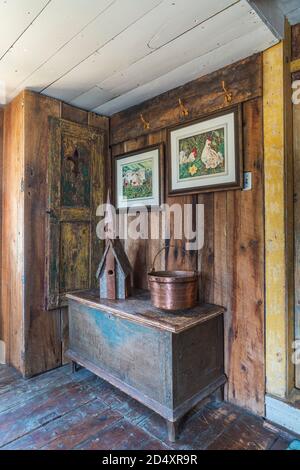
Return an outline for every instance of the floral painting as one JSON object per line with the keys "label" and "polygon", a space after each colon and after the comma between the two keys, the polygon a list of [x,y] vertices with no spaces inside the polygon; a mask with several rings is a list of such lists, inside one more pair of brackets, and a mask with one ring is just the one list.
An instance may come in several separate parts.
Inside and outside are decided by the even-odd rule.
{"label": "floral painting", "polygon": [[153,159],[149,159],[143,161],[134,163],[130,163],[122,165],[122,178],[123,198],[126,198],[130,200],[152,197],[153,193],[152,183],[153,181]]}
{"label": "floral painting", "polygon": [[174,127],[168,130],[168,143],[169,147],[168,158],[168,174],[169,178],[168,185],[169,194],[183,194],[189,192],[197,193],[224,189],[237,189],[242,187],[242,157],[241,150],[242,136],[240,124],[241,120],[241,107],[237,105],[229,110],[216,113],[209,117]]}
{"label": "floral painting", "polygon": [[115,184],[116,204],[118,209],[125,209],[131,207],[142,207],[159,206],[161,199],[161,175],[163,152],[163,147],[161,144],[157,146],[152,146],[138,152],[124,154],[116,158],[115,165],[115,174],[114,176]]}
{"label": "floral painting", "polygon": [[224,138],[224,128],[220,128],[213,131],[200,134],[179,140],[179,178],[182,179],[207,175],[212,175],[220,173],[224,173],[225,169]]}

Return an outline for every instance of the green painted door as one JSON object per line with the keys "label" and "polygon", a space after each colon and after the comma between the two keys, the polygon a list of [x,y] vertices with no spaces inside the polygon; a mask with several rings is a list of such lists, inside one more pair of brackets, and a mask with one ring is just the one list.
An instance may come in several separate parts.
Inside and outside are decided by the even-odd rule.
{"label": "green painted door", "polygon": [[98,129],[63,120],[50,118],[50,138],[48,170],[47,251],[46,267],[47,273],[46,304],[47,310],[66,305],[65,296],[67,292],[91,288],[96,286],[95,274],[100,260],[103,247],[96,235],[96,209],[98,205],[104,202],[105,189],[104,167],[105,137],[102,132]]}

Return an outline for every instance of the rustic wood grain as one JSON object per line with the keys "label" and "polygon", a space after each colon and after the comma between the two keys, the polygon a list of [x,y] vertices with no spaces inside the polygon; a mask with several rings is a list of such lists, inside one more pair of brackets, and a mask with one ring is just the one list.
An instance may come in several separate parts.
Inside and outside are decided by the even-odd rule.
{"label": "rustic wood grain", "polygon": [[24,344],[23,357],[25,362],[24,375],[29,376],[56,367],[61,363],[60,310],[55,310],[50,316],[44,309],[45,283],[46,230],[47,190],[47,173],[49,148],[48,131],[48,122],[49,116],[60,117],[60,102],[28,91],[24,95],[24,133],[25,182],[24,195],[25,200],[24,215],[25,236],[24,243],[24,252],[19,256],[24,257],[24,275],[26,286],[24,304],[24,327],[23,338],[19,340]]}
{"label": "rustic wood grain", "polygon": [[261,426],[259,422],[257,422],[255,418],[249,415],[246,415],[233,422],[231,426],[208,446],[207,450],[260,450],[269,449],[275,441],[277,437],[277,434]]}
{"label": "rustic wood grain", "polygon": [[[67,330],[66,313],[55,307],[51,313],[45,312],[47,250],[47,211],[49,207],[47,184],[49,161],[49,118],[60,120],[61,113],[71,121],[69,125],[74,129],[86,129],[89,119],[95,126],[90,128],[90,136],[93,141],[91,160],[92,167],[90,184],[93,189],[93,195],[88,201],[93,216],[88,218],[91,234],[85,234],[90,240],[88,246],[83,248],[87,262],[95,272],[101,255],[100,244],[96,236],[96,207],[103,201],[102,197],[105,193],[104,159],[107,148],[107,137],[102,129],[107,122],[107,118],[98,119],[86,112],[36,93],[24,91],[6,107],[4,113],[4,148],[3,181],[4,187],[2,235],[3,244],[2,251],[3,260],[2,267],[3,286],[1,327],[7,348],[7,360],[25,375],[30,376],[58,366],[64,361],[62,354],[67,346]],[[82,207],[74,213],[80,221],[87,215]],[[61,212],[62,220],[68,221],[68,209],[64,208]],[[91,274],[87,287],[96,285],[96,279]],[[72,265],[69,254],[64,252],[68,264]],[[70,279],[65,277],[66,288],[70,287]],[[69,140],[64,140],[63,144],[68,151]],[[73,237],[73,247],[77,249],[77,240]],[[59,174],[60,162],[55,170]],[[86,122],[85,127],[77,122]]]}
{"label": "rustic wood grain", "polygon": [[212,303],[214,299],[214,222],[215,215],[214,212],[214,192],[209,194],[200,194],[198,197],[198,204],[204,204],[204,243],[203,248],[199,251],[198,258],[197,267],[200,274],[199,291],[199,302],[205,302]]}
{"label": "rustic wood grain", "polygon": [[[300,169],[300,105],[294,105],[293,114],[294,138],[294,211],[294,231],[295,239],[294,237],[295,249],[295,261],[294,265],[295,273],[295,278],[294,282],[295,290],[295,338],[300,341],[300,183],[299,179]],[[300,389],[300,366],[296,364],[296,386]]]}
{"label": "rustic wood grain", "polygon": [[13,408],[2,413],[2,417],[0,425],[0,447],[20,437],[24,434],[30,432],[49,421],[49,417],[53,418],[57,418],[90,401],[95,398],[95,393],[88,383],[69,383],[58,387],[52,391],[39,396],[39,399],[33,398],[28,400],[18,408]]}
{"label": "rustic wood grain", "polygon": [[[241,408],[228,403],[206,400],[189,413],[182,426],[180,436],[176,443],[168,443],[165,421],[155,413],[150,412],[142,405],[126,396],[107,383],[94,377],[83,369],[72,375],[68,366],[25,380],[11,368],[0,365],[0,377],[10,377],[13,382],[3,388],[0,379],[0,397],[5,396],[6,412],[0,414],[7,420],[0,419],[2,450],[59,449],[87,448],[122,449],[176,450],[225,449],[286,449],[295,436],[282,431],[275,426],[266,425],[264,420],[244,412]],[[12,393],[15,388],[17,392],[17,397]]]}
{"label": "rustic wood grain", "polygon": [[[262,95],[262,78],[261,55],[257,54],[206,76],[200,78],[129,109],[113,115],[111,119],[111,145],[139,137],[143,134],[149,134],[178,123],[187,121],[224,108],[229,105],[224,101],[224,92],[221,85],[223,79],[227,88],[233,95],[231,105],[236,104]],[[181,117],[178,102],[179,97],[183,100],[189,112],[186,118]],[[141,113],[150,124],[150,128],[145,130],[140,117]]]}
{"label": "rustic wood grain", "polygon": [[135,290],[132,296],[125,300],[119,300],[99,299],[99,295],[97,290],[88,290],[76,293],[68,293],[67,298],[76,303],[98,309],[102,311],[112,313],[121,318],[127,319],[145,325],[153,326],[159,329],[176,333],[186,330],[200,323],[202,323],[214,317],[224,313],[224,308],[216,305],[206,304],[198,305],[191,309],[181,311],[176,313],[168,312],[158,309],[152,306],[149,292],[142,290]]}
{"label": "rustic wood grain", "polygon": [[66,103],[62,102],[61,105],[61,115],[62,119],[63,119],[85,125],[88,125],[88,112],[86,111]]}
{"label": "rustic wood grain", "polygon": [[24,264],[23,255],[24,233],[23,219],[24,207],[24,119],[23,111],[24,99],[23,92],[11,103],[5,108],[4,117],[3,179],[2,222],[2,297],[3,335],[7,348],[6,360],[20,370],[25,372],[24,356],[24,346],[22,342],[22,336],[24,328],[24,298],[23,294],[24,278]]}
{"label": "rustic wood grain", "polygon": [[264,257],[263,202],[263,169],[262,128],[262,104],[260,100],[254,100],[244,104],[244,157],[245,171],[251,171],[253,188],[251,191],[234,192],[234,204],[235,210],[230,212],[231,216],[227,223],[234,226],[234,233],[228,243],[233,243],[231,250],[233,257],[228,262],[229,270],[233,269],[232,290],[228,292],[227,298],[231,300],[231,323],[227,325],[227,331],[231,331],[227,338],[228,357],[229,363],[229,392],[228,396],[231,401],[262,415],[264,414],[265,373],[264,364]]}
{"label": "rustic wood grain", "polygon": [[300,24],[299,24],[292,26],[292,60],[295,60],[300,58]]}
{"label": "rustic wood grain", "polygon": [[[224,98],[219,92],[220,80],[224,79],[233,93],[233,104],[242,103],[243,124],[244,169],[252,172],[253,189],[247,192],[239,191],[226,191],[190,196],[178,196],[166,198],[166,202],[179,204],[190,203],[194,205],[198,202],[204,204],[204,248],[198,252],[191,252],[186,255],[184,251],[185,240],[174,240],[174,234],[171,230],[170,239],[144,242],[126,241],[126,249],[133,254],[131,260],[136,269],[136,281],[138,285],[146,288],[150,254],[165,244],[170,247],[166,250],[165,261],[161,255],[160,263],[170,269],[197,269],[200,273],[200,300],[210,303],[224,305],[227,309],[225,317],[225,368],[229,379],[225,397],[244,407],[263,415],[264,385],[264,325],[263,321],[264,295],[263,265],[264,261],[263,200],[262,175],[263,171],[262,126],[262,67],[261,56],[257,55],[226,68],[115,115],[111,118],[112,158],[127,151],[142,149],[150,143],[163,142],[167,145],[167,128],[185,121],[180,118],[177,105],[179,93],[190,113],[186,120],[199,118],[204,115],[225,107]],[[150,129],[145,131],[139,118],[141,111],[150,124]]]}

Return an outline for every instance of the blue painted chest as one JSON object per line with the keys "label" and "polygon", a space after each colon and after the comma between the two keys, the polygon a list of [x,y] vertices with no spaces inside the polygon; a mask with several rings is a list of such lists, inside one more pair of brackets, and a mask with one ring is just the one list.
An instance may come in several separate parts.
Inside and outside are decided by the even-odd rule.
{"label": "blue painted chest", "polygon": [[92,290],[68,295],[69,311],[69,331],[70,345],[66,355],[75,363],[85,367],[158,413],[167,420],[170,440],[175,440],[179,419],[201,400],[224,385],[226,379],[224,373],[223,340],[223,320],[224,308],[213,305],[202,305],[175,315],[157,309],[151,306],[149,293],[145,291],[136,291],[132,297],[125,300],[100,300],[98,292]]}

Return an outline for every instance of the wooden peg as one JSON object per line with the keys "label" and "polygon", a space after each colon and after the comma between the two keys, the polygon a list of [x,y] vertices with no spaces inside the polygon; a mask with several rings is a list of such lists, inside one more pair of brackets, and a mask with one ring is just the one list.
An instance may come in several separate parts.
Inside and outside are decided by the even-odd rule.
{"label": "wooden peg", "polygon": [[225,97],[225,102],[227,103],[231,103],[232,101],[232,93],[227,90],[225,85],[225,81],[222,81],[221,83],[223,91],[224,91]]}
{"label": "wooden peg", "polygon": [[141,115],[140,113],[140,118],[143,124],[145,130],[151,129],[150,128],[150,123],[145,120],[142,113]]}
{"label": "wooden peg", "polygon": [[181,99],[179,98],[178,102],[179,104],[180,109],[180,113],[183,117],[187,117],[189,115],[189,111],[188,110],[184,105]]}

